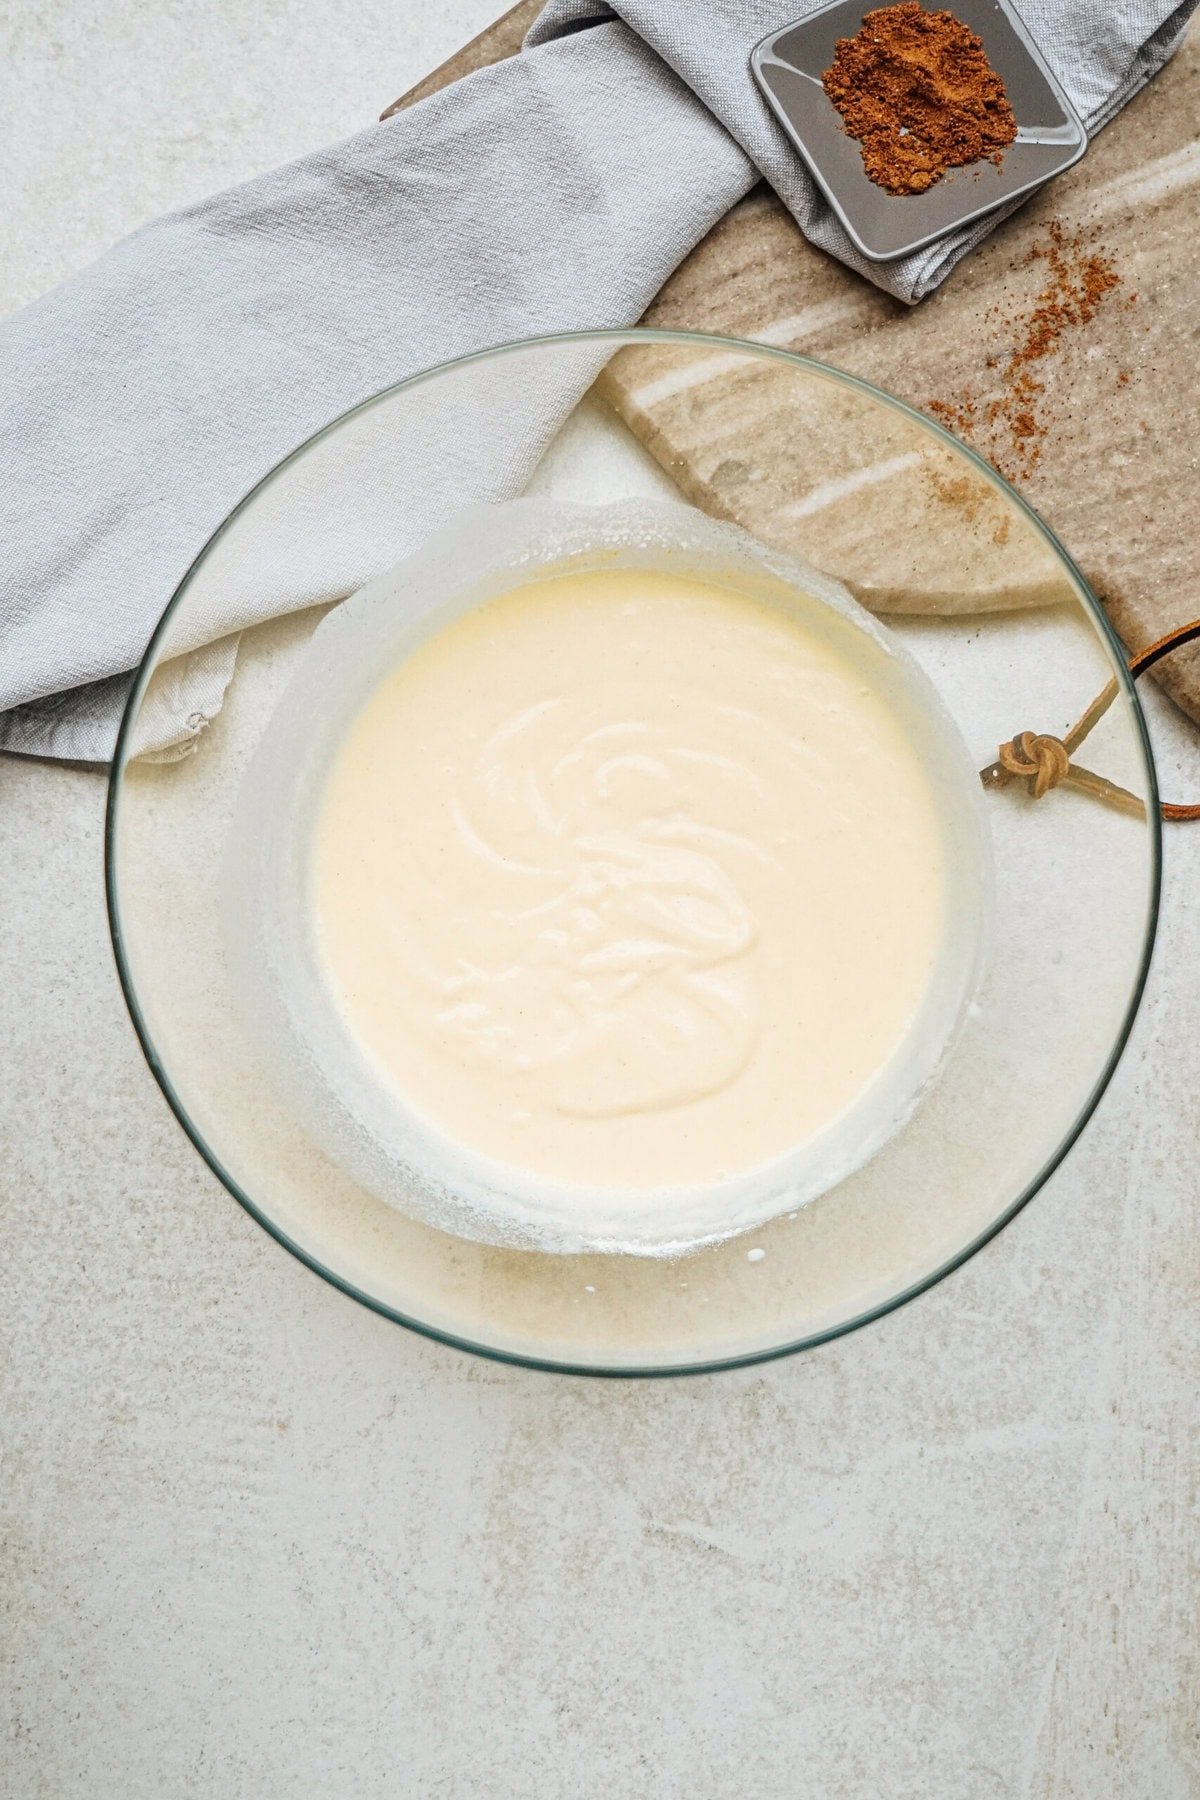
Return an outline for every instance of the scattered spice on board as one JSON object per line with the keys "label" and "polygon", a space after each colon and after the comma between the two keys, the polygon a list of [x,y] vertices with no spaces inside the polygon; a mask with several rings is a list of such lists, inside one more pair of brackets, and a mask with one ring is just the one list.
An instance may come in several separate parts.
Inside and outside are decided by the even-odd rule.
{"label": "scattered spice on board", "polygon": [[995,492],[982,476],[949,473],[931,463],[926,464],[926,473],[931,497],[956,513],[966,525],[991,526],[990,536],[996,545],[1001,546],[1008,541],[1011,520],[1007,508],[997,517]]}
{"label": "scattered spice on board", "polygon": [[981,506],[986,497],[986,491],[981,480],[963,475],[949,475],[940,469],[930,469],[929,474],[930,484],[936,498],[943,504],[959,512],[968,523],[973,523],[978,517]]}
{"label": "scattered spice on board", "polygon": [[894,196],[924,193],[950,169],[987,159],[999,164],[1004,150],[1017,136],[1017,124],[1002,81],[989,63],[981,39],[949,11],[926,11],[914,0],[866,12],[857,36],[838,40],[833,62],[822,76],[824,90],[841,115],[848,133],[860,142],[867,177]]}
{"label": "scattered spice on board", "polygon": [[1025,259],[1025,266],[1044,265],[1046,282],[1031,300],[1008,314],[994,307],[988,317],[997,318],[1007,333],[1006,347],[988,359],[988,367],[996,372],[998,389],[985,395],[970,389],[928,401],[928,409],[940,422],[974,445],[1010,480],[1027,478],[1040,461],[1042,444],[1051,426],[1040,367],[1045,358],[1058,354],[1068,335],[1086,327],[1121,280],[1110,256],[1081,232],[1070,237],[1060,220],[1052,220],[1045,240],[1032,246]]}

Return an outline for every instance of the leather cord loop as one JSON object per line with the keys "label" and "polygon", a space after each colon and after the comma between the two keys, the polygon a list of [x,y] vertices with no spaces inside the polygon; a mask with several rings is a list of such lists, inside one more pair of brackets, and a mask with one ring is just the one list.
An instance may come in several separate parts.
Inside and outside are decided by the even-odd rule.
{"label": "leather cord loop", "polygon": [[[1189,643],[1200,640],[1200,618],[1168,633],[1145,648],[1129,662],[1130,673],[1135,679],[1171,652]],[[1180,821],[1200,819],[1200,803],[1186,804],[1162,802],[1161,811],[1164,820]]]}
{"label": "leather cord loop", "polygon": [[[1141,798],[1074,762],[1074,753],[1112,703],[1119,690],[1114,677],[1063,737],[1024,730],[1000,746],[996,761],[980,772],[984,786],[1002,787],[1014,780],[1023,781],[1033,798],[1040,798],[1058,786],[1072,786],[1116,808],[1144,818],[1146,808]],[[1200,639],[1200,618],[1164,635],[1129,660],[1129,672],[1135,679],[1171,652]],[[1200,820],[1200,804],[1161,803],[1161,816],[1166,821]]]}

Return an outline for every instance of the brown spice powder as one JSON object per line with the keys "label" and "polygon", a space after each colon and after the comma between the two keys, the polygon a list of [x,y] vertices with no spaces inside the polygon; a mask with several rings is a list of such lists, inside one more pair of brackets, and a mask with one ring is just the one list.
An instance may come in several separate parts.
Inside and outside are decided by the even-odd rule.
{"label": "brown spice powder", "polygon": [[951,169],[987,158],[999,164],[1004,148],[1016,139],[1017,124],[1001,79],[988,62],[981,39],[949,11],[927,12],[914,0],[867,12],[857,36],[837,42],[834,60],[822,77],[824,90],[841,115],[849,134],[860,142],[865,171],[871,180],[895,196],[924,192]]}
{"label": "brown spice powder", "polygon": [[[926,473],[931,497],[956,513],[965,524],[974,525],[983,517],[985,523],[991,522],[987,514],[994,514],[992,491],[982,476],[953,474],[935,466],[927,466]],[[1007,511],[994,524],[991,533],[992,540],[998,547],[1007,542],[1010,531],[1010,517]]]}
{"label": "brown spice powder", "polygon": [[1039,365],[1048,357],[1058,353],[1067,335],[1089,325],[1103,301],[1122,282],[1109,255],[1080,233],[1070,236],[1058,219],[1049,223],[1046,240],[1031,247],[1024,265],[1045,264],[1046,284],[1022,310],[996,315],[1010,336],[1006,349],[989,359],[989,367],[998,371],[999,389],[984,400],[971,389],[928,401],[928,410],[944,425],[975,445],[1009,479],[1026,479],[1038,463],[1049,426]]}
{"label": "brown spice powder", "polygon": [[969,523],[975,523],[986,495],[981,479],[958,475],[950,475],[939,469],[933,468],[928,471],[930,486],[935,497],[944,505],[956,511]]}

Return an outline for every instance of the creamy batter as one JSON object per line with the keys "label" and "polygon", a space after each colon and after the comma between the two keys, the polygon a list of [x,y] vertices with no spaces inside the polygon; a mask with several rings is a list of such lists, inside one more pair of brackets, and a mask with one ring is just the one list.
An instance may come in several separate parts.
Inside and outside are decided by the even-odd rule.
{"label": "creamy batter", "polygon": [[754,1169],[796,1148],[850,1105],[901,1043],[924,999],[943,928],[946,875],[937,801],[880,673],[887,654],[857,628],[682,576],[616,567],[536,580],[470,611],[420,646],[377,689],[349,729],[329,773],[313,838],[312,881],[322,961],[346,1025],[415,1112],[474,1152],[561,1182],[623,1190],[710,1183]]}

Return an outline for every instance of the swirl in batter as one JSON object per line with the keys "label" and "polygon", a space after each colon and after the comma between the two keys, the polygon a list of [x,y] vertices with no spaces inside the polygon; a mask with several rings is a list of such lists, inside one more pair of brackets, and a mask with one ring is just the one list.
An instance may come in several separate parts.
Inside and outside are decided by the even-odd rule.
{"label": "swirl in batter", "polygon": [[320,950],[345,1023],[412,1109],[458,1142],[501,1163],[589,1187],[650,1189],[717,1181],[758,1167],[792,1150],[851,1104],[898,1046],[921,1004],[938,947],[944,888],[937,804],[876,669],[887,653],[855,628],[682,576],[618,568],[544,578],[492,600],[430,637],[380,685],[351,727],[330,772],[315,833],[312,874]]}

